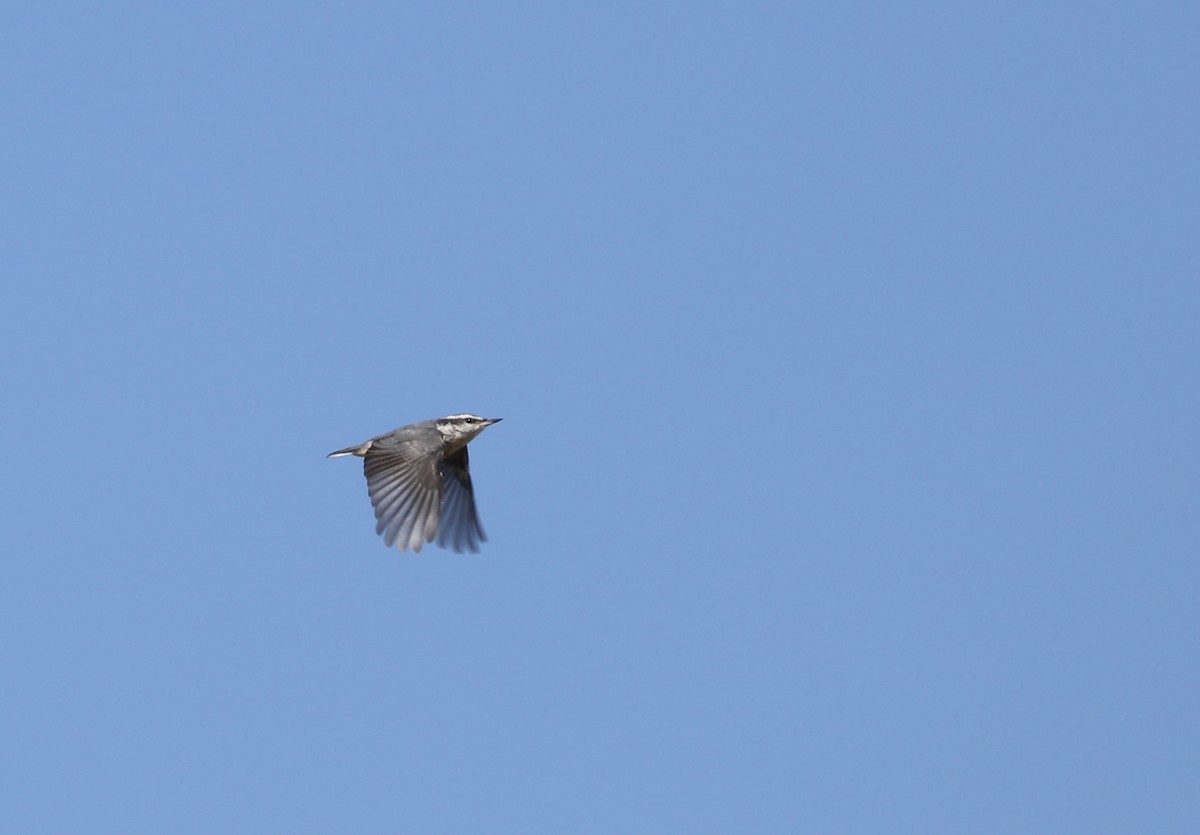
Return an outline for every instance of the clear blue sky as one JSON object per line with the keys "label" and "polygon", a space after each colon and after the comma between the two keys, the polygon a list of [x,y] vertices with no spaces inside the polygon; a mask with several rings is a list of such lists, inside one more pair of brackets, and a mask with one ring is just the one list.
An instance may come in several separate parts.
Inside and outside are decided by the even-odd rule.
{"label": "clear blue sky", "polygon": [[[7,9],[1,53],[4,503],[0,589],[0,830],[27,833],[1197,832],[1200,828],[1200,11],[1175,3],[693,3],[30,4]],[[389,552],[377,537],[359,463],[324,454],[402,424],[462,410],[506,418],[471,446],[487,546],[480,555]]]}

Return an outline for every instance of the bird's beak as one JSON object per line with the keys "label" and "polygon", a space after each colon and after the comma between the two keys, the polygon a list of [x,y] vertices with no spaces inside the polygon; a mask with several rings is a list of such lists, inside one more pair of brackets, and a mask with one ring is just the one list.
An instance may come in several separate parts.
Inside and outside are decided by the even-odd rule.
{"label": "bird's beak", "polygon": [[503,419],[501,418],[490,418],[492,419],[487,419],[487,425],[491,425],[499,422]]}

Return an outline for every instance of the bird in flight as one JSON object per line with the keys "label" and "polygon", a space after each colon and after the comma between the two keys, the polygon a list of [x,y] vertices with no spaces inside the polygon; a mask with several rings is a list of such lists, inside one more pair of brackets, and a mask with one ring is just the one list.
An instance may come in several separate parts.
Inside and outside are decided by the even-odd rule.
{"label": "bird in flight", "polygon": [[327,457],[353,456],[363,457],[369,495],[377,518],[376,532],[382,536],[387,546],[419,552],[425,543],[436,541],[439,546],[459,552],[476,552],[486,537],[478,517],[468,462],[467,444],[489,426],[502,420],[467,414],[458,414],[404,426],[356,445],[332,452]]}

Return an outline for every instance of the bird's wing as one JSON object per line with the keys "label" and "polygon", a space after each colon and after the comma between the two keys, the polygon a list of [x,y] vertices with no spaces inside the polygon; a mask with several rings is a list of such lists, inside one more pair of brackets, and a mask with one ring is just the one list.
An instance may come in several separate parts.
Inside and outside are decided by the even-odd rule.
{"label": "bird's wing", "polygon": [[438,544],[460,552],[465,551],[478,552],[480,542],[487,541],[477,513],[469,470],[467,447],[465,446],[446,458],[441,465],[442,482],[444,486],[440,528],[438,534]]}
{"label": "bird's wing", "polygon": [[435,462],[425,453],[420,445],[409,440],[387,444],[375,442],[364,456],[364,471],[368,484],[368,489],[377,521],[376,532],[382,535],[387,545],[419,552],[424,543],[435,540],[439,526],[439,509],[442,497],[442,478]]}

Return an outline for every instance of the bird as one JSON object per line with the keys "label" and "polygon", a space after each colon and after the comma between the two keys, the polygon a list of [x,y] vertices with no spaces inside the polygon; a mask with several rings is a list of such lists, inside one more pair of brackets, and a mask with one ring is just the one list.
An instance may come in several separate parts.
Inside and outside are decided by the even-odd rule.
{"label": "bird", "polygon": [[500,418],[485,418],[471,414],[456,414],[406,425],[358,444],[328,453],[329,458],[352,455],[364,458],[364,472],[377,523],[376,530],[387,546],[419,553],[424,544],[436,540],[438,545],[459,552],[478,552],[480,543],[487,540],[477,512],[468,461],[467,444]]}

